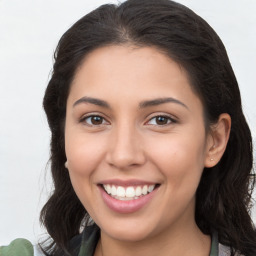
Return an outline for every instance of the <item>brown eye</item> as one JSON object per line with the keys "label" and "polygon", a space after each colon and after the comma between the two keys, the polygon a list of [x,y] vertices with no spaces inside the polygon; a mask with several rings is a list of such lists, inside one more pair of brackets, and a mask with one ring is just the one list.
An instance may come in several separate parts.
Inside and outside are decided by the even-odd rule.
{"label": "brown eye", "polygon": [[168,116],[162,116],[158,115],[160,116],[156,116],[150,119],[147,124],[151,125],[155,125],[162,126],[167,125],[171,123],[173,123],[177,122],[170,117]]}
{"label": "brown eye", "polygon": [[88,116],[84,118],[83,119],[82,121],[91,126],[96,126],[101,125],[106,123],[105,119],[103,117],[94,115],[90,115],[92,116]]}
{"label": "brown eye", "polygon": [[91,123],[94,125],[98,125],[102,124],[103,120],[103,118],[98,116],[92,116],[91,119]]}
{"label": "brown eye", "polygon": [[168,123],[169,121],[169,119],[163,116],[159,116],[157,117],[156,118],[156,123],[159,125],[164,125]]}

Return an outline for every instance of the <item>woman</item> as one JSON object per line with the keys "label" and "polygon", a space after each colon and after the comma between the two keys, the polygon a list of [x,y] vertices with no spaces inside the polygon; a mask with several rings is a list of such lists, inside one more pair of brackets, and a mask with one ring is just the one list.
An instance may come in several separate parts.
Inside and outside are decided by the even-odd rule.
{"label": "woman", "polygon": [[[242,111],[239,88],[224,47],[218,36],[206,22],[186,7],[168,0],[130,0],[118,5],[104,5],[79,20],[61,38],[56,51],[53,72],[44,97],[44,106],[52,134],[51,147],[51,166],[55,190],[41,212],[41,219],[51,238],[50,243],[40,244],[46,255],[240,255],[251,256],[256,254],[256,233],[249,214],[254,178],[251,173],[252,167],[252,144],[250,132]],[[11,247],[1,249],[8,251]]]}

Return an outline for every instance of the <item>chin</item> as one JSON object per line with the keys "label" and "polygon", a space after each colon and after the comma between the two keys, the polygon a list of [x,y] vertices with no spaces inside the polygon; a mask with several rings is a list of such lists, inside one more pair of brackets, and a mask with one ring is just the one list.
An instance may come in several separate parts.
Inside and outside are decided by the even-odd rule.
{"label": "chin", "polygon": [[135,223],[132,224],[130,221],[130,223],[111,225],[102,226],[101,231],[103,232],[110,237],[114,238],[113,239],[122,241],[127,242],[134,242],[141,241],[151,236],[152,236],[152,230],[149,226],[145,224],[148,224],[144,222],[140,223],[143,225],[139,225]]}

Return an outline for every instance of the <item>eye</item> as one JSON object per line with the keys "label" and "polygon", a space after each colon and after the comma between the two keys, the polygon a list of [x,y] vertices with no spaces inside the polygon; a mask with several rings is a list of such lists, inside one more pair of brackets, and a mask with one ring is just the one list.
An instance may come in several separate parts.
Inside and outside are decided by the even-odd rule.
{"label": "eye", "polygon": [[176,121],[170,117],[169,116],[159,115],[157,116],[156,116],[150,119],[147,123],[147,124],[152,125],[157,125],[161,126],[170,124],[171,123],[175,123]]}
{"label": "eye", "polygon": [[81,122],[83,122],[90,126],[98,126],[106,124],[108,124],[108,122],[102,117],[98,115],[89,115],[91,116],[86,116],[81,119]]}

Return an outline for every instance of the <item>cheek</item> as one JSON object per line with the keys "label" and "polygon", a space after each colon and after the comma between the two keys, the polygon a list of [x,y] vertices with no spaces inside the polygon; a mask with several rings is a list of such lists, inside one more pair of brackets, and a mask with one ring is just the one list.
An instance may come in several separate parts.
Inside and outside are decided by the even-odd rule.
{"label": "cheek", "polygon": [[184,133],[180,134],[172,134],[168,137],[158,138],[154,143],[154,147],[151,147],[150,154],[152,161],[159,169],[166,178],[168,182],[172,183],[172,187],[179,188],[183,182],[188,182],[197,183],[201,176],[204,166],[205,144],[203,135],[196,135],[190,136],[189,133]]}
{"label": "cheek", "polygon": [[[94,197],[96,187],[94,183],[94,176],[97,171],[99,167],[100,162],[104,156],[103,147],[102,143],[103,143],[101,136],[86,135],[78,131],[70,133],[67,129],[65,139],[66,139],[65,144],[66,155],[68,160],[68,169],[72,185],[78,197],[88,212],[93,212],[93,208],[97,208]],[[92,210],[92,205],[94,205]]]}
{"label": "cheek", "polygon": [[65,133],[65,149],[68,162],[68,169],[72,185],[77,195],[84,206],[90,210],[90,206],[92,202],[92,193],[95,188],[95,184],[93,182],[95,174],[101,160],[104,156],[103,148],[102,143],[102,139],[100,136],[86,135],[81,131],[78,130],[74,131],[67,129]]}
{"label": "cheek", "polygon": [[83,176],[87,176],[94,171],[104,154],[103,150],[104,148],[102,144],[102,140],[100,136],[86,136],[82,133],[77,132],[73,133],[69,133],[67,130],[66,135],[65,148],[69,166],[72,171],[78,175]]}

